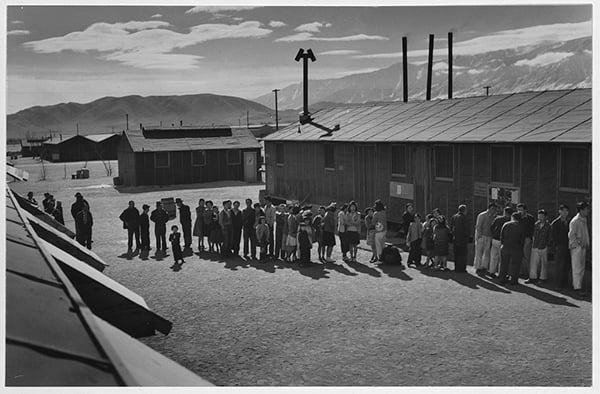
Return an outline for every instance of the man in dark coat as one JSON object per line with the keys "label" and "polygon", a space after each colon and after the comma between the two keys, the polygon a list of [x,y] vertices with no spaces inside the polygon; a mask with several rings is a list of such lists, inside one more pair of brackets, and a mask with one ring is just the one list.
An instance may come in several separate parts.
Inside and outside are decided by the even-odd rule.
{"label": "man in dark coat", "polygon": [[176,198],[176,204],[179,209],[180,223],[181,223],[184,240],[184,248],[190,248],[192,243],[192,229],[191,212],[189,206],[185,205],[181,198]]}
{"label": "man in dark coat", "polygon": [[75,215],[76,231],[76,240],[82,245],[91,250],[92,238],[92,234],[93,218],[91,213],[87,204],[83,204],[82,209]]}
{"label": "man in dark coat", "polygon": [[249,251],[251,252],[251,256],[254,260],[256,257],[256,242],[257,244],[255,228],[256,219],[256,212],[253,206],[251,199],[246,199],[246,208],[242,212],[243,233],[244,245],[244,258],[248,258]]}
{"label": "man in dark coat", "polygon": [[168,214],[163,208],[161,202],[157,200],[156,205],[156,209],[152,211],[150,218],[155,224],[156,249],[157,253],[159,251],[165,252],[167,247],[166,246],[166,224],[169,219]]}
{"label": "man in dark coat", "polygon": [[149,207],[147,204],[143,204],[142,208],[143,210],[139,218],[140,227],[141,249],[143,251],[150,251],[150,245],[149,222],[149,216],[148,218]]}
{"label": "man in dark coat", "polygon": [[402,215],[402,226],[405,237],[408,233],[408,230],[410,223],[414,221],[414,208],[412,203],[407,203],[405,207],[405,210]]}
{"label": "man in dark coat", "polygon": [[520,221],[523,226],[524,233],[525,237],[524,242],[524,248],[522,256],[522,261],[520,274],[521,278],[525,279],[529,279],[530,263],[533,234],[536,220],[532,215],[527,212],[527,205],[523,203],[519,203],[517,206],[518,213],[520,214]]}
{"label": "man in dark coat", "polygon": [[76,199],[76,201],[72,204],[71,209],[71,213],[74,220],[75,220],[76,232],[77,234],[77,222],[76,217],[78,213],[82,210],[84,205],[88,206],[88,211],[90,210],[90,206],[88,202],[84,199],[81,193],[78,192],[74,195]]}
{"label": "man in dark coat", "polygon": [[239,209],[240,205],[239,201],[233,201],[233,207],[230,212],[231,213],[232,227],[232,250],[234,255],[239,255],[241,237],[243,225],[243,215],[241,210]]}
{"label": "man in dark coat", "polygon": [[508,281],[508,276],[510,273],[510,285],[517,285],[523,253],[525,238],[525,230],[519,213],[516,212],[511,215],[511,220],[503,225],[501,232],[501,262],[499,276],[500,283],[503,284]]}
{"label": "man in dark coat", "polygon": [[133,238],[135,238],[136,251],[140,249],[139,224],[139,212],[135,206],[134,201],[129,201],[129,206],[123,211],[119,217],[123,223],[123,227],[127,229],[128,239],[128,252],[131,252],[132,248]]}
{"label": "man in dark coat", "polygon": [[231,200],[227,200],[223,202],[223,209],[219,213],[218,221],[221,228],[222,236],[222,240],[221,253],[222,257],[228,257],[230,254],[232,249],[233,233],[231,214]]}
{"label": "man in dark coat", "polygon": [[458,208],[458,212],[451,217],[450,230],[453,235],[453,251],[455,263],[455,272],[465,273],[466,271],[468,249],[467,248],[469,241],[469,227],[467,216],[467,206],[462,203]]}
{"label": "man in dark coat", "polygon": [[559,215],[551,224],[551,235],[552,243],[555,249],[554,258],[556,262],[555,283],[558,289],[563,289],[568,287],[570,277],[569,272],[571,265],[571,259],[570,255],[568,234],[569,230],[569,210],[568,206],[561,204],[559,207]]}

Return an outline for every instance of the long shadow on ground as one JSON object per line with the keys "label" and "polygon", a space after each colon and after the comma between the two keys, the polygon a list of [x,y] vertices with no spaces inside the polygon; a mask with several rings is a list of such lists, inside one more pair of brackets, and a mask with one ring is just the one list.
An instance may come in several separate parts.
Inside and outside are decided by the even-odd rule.
{"label": "long shadow on ground", "polygon": [[445,280],[452,280],[461,285],[474,289],[482,288],[493,291],[504,293],[511,293],[508,290],[484,279],[466,272],[464,273],[459,273],[452,271],[438,271],[422,267],[419,270],[423,275],[437,278]]}

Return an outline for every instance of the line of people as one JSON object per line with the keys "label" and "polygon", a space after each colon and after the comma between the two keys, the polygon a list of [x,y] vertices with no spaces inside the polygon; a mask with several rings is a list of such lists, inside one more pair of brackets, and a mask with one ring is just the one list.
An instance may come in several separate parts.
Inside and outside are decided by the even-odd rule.
{"label": "line of people", "polygon": [[[569,269],[571,273],[573,290],[583,296],[588,294],[582,290],[586,253],[590,246],[587,222],[590,212],[590,205],[581,201],[577,206],[577,214],[569,221],[569,207],[563,204],[559,206],[558,215],[552,222],[548,222],[548,213],[543,209],[537,210],[537,220],[528,212],[526,204],[522,203],[517,204],[516,211],[509,205],[501,209],[494,203],[490,203],[487,210],[478,214],[474,230],[475,253],[473,264],[477,274],[495,278],[502,284],[517,285],[519,278],[526,279],[525,283],[545,283],[548,279],[548,249],[553,248],[556,264],[555,283],[557,288],[564,289],[569,286]],[[467,258],[467,246],[471,241],[466,205],[461,204],[449,224],[437,208],[421,223],[421,215],[414,212],[414,207],[409,202],[402,216],[404,232],[409,250],[407,265],[422,266],[440,270],[448,270],[446,265],[449,252],[449,243],[454,245],[455,272],[466,272]],[[425,264],[421,263],[423,250],[426,256]]]}

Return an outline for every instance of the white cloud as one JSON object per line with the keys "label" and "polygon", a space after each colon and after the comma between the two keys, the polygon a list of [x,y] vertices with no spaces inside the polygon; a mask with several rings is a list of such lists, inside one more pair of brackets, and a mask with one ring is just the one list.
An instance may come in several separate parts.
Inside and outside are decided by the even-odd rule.
{"label": "white cloud", "polygon": [[320,55],[325,56],[339,56],[354,55],[362,53],[361,51],[357,50],[330,50],[332,51],[328,51],[319,53]]}
{"label": "white cloud", "polygon": [[324,22],[320,22],[316,21],[314,22],[313,22],[302,24],[296,27],[294,30],[300,32],[311,32],[313,33],[320,32],[322,27],[330,27],[331,25],[330,23]]}
{"label": "white cloud", "polygon": [[15,20],[10,22],[12,24],[23,24],[24,22],[19,20]]}
{"label": "white cloud", "polygon": [[[472,55],[501,50],[515,49],[519,48],[528,47],[532,48],[545,42],[562,42],[592,35],[592,26],[591,21],[573,23],[559,23],[555,24],[534,26],[518,29],[500,31],[495,33],[455,43],[453,50],[454,55]],[[365,55],[359,55],[355,58],[370,59],[390,59],[401,58],[402,52],[394,52],[392,53],[381,53]],[[428,55],[428,49],[408,51],[408,57],[424,57]],[[434,49],[434,56],[445,56],[447,53],[447,47]]]}
{"label": "white cloud", "polygon": [[161,14],[155,14],[150,17],[152,18],[160,18],[164,16]]}
{"label": "white cloud", "polygon": [[249,10],[254,9],[259,7],[255,6],[197,6],[189,9],[184,13],[188,14],[192,14],[204,12],[209,13],[214,13],[212,14],[219,13],[225,11],[238,11]]}
{"label": "white cloud", "polygon": [[100,53],[100,57],[106,60],[115,61],[131,66],[141,68],[161,68],[178,69],[193,68],[202,56],[183,54],[173,54],[173,50],[187,47],[208,41],[231,38],[258,38],[271,34],[271,30],[262,28],[260,22],[250,21],[236,25],[218,24],[204,24],[191,27],[188,33],[181,33],[166,29],[170,25],[166,22],[158,21],[149,21],[144,22],[132,21],[125,23],[95,23],[83,31],[73,32],[61,37],[55,37],[37,41],[24,42],[24,47],[38,53],[58,53],[64,51],[70,51],[82,53]]}
{"label": "white cloud", "polygon": [[8,31],[7,34],[9,36],[20,36],[29,35],[31,31],[27,30],[10,30],[12,31]]}
{"label": "white cloud", "polygon": [[232,20],[239,22],[243,21],[245,19],[242,17],[232,17]]}
{"label": "white cloud", "polygon": [[287,24],[285,22],[272,20],[269,22],[269,26],[274,28],[287,26]]}
{"label": "white cloud", "polygon": [[311,41],[336,42],[363,41],[361,40],[388,40],[388,38],[380,36],[374,36],[362,34],[348,36],[338,37],[315,37],[312,33],[306,32],[302,32],[295,34],[279,38],[274,41],[277,42],[288,42]]}
{"label": "white cloud", "polygon": [[585,49],[584,52],[585,53],[591,56],[592,56],[592,51],[587,49]]}
{"label": "white cloud", "polygon": [[470,69],[466,72],[471,75],[475,75],[480,74],[485,72],[487,70],[481,69]]}
{"label": "white cloud", "polygon": [[566,52],[550,52],[541,54],[532,59],[523,59],[516,62],[514,66],[531,66],[529,67],[544,66],[559,62],[564,59],[574,55],[574,53]]}

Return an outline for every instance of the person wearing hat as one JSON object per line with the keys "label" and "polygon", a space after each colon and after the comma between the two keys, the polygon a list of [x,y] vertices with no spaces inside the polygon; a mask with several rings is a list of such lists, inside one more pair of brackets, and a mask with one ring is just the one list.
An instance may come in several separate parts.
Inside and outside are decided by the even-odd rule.
{"label": "person wearing hat", "polygon": [[52,215],[56,221],[63,225],[64,225],[64,221],[62,205],[61,201],[57,201],[56,204],[56,206],[52,212]]}
{"label": "person wearing hat", "polygon": [[156,209],[152,211],[149,219],[155,223],[156,253],[160,251],[165,252],[167,248],[166,245],[166,224],[169,220],[168,213],[163,209],[161,201],[156,201]]}
{"label": "person wearing hat", "polygon": [[140,234],[141,242],[141,251],[149,251],[150,248],[149,219],[148,213],[149,211],[149,205],[143,204],[142,208],[142,212],[139,217]]}
{"label": "person wearing hat", "polygon": [[74,220],[78,212],[80,212],[83,208],[83,204],[87,205],[89,210],[90,206],[89,203],[84,199],[81,193],[78,192],[74,195],[76,199],[76,201],[72,204],[71,209],[71,213]]}
{"label": "person wearing hat", "polygon": [[331,257],[333,249],[336,243],[335,240],[335,231],[337,222],[335,216],[336,204],[332,202],[326,209],[325,215],[323,219],[323,244],[326,248],[325,257],[324,262],[332,263],[335,261]]}
{"label": "person wearing hat", "polygon": [[190,249],[192,242],[192,231],[191,212],[189,206],[184,204],[181,198],[176,198],[176,204],[179,209],[180,223],[182,227],[183,236],[184,240],[184,249]]}
{"label": "person wearing hat", "polygon": [[76,240],[82,245],[91,250],[92,239],[92,235],[93,217],[91,213],[87,204],[82,204],[82,210],[78,212],[75,218],[76,230]]}

